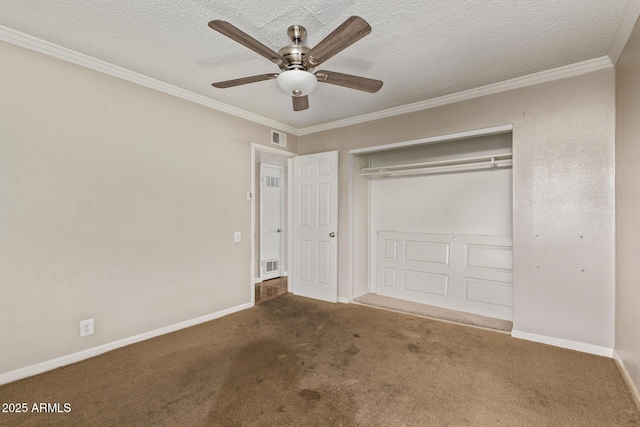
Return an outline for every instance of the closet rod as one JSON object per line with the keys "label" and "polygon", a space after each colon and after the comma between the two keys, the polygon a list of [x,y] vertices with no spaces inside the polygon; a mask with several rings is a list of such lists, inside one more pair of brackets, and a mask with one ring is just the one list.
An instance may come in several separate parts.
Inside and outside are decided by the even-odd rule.
{"label": "closet rod", "polygon": [[361,175],[366,177],[407,175],[470,170],[505,167],[512,166],[512,153],[506,153],[479,157],[419,163],[389,166],[362,168]]}

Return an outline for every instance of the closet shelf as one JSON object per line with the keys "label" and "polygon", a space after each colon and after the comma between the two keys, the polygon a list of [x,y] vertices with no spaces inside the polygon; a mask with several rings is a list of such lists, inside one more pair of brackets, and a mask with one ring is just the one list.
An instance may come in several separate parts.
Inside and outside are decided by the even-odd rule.
{"label": "closet shelf", "polygon": [[361,176],[370,178],[413,175],[451,172],[472,170],[512,167],[512,153],[506,153],[477,157],[418,163],[399,165],[361,168]]}

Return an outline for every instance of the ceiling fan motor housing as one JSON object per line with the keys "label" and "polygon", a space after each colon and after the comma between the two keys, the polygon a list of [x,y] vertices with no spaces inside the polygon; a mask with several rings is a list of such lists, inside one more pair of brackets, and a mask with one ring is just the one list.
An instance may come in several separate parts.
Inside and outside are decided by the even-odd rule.
{"label": "ceiling fan motor housing", "polygon": [[311,69],[307,67],[303,64],[304,56],[308,53],[310,49],[306,46],[302,45],[291,45],[281,48],[277,53],[286,59],[287,63],[286,68],[289,69],[298,69],[302,70],[311,71]]}

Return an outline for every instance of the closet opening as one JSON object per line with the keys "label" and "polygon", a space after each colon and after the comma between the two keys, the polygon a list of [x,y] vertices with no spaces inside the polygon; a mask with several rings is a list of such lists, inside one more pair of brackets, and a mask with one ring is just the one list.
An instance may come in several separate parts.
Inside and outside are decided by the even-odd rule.
{"label": "closet opening", "polygon": [[493,129],[462,137],[402,144],[352,151],[352,218],[351,297],[354,302],[373,305],[497,329],[510,332],[512,324],[512,254],[513,170],[512,135],[510,126],[497,132]]}

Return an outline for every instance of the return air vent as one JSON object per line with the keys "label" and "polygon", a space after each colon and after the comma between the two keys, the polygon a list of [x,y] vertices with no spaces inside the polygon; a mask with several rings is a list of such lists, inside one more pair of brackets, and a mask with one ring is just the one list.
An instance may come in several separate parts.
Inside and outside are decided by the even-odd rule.
{"label": "return air vent", "polygon": [[265,175],[263,178],[265,188],[280,188],[280,177],[278,176],[271,176]]}
{"label": "return air vent", "polygon": [[264,262],[265,269],[265,273],[269,273],[271,272],[278,271],[279,269],[279,260],[268,260]]}
{"label": "return air vent", "polygon": [[286,147],[286,135],[285,133],[281,133],[274,130],[271,130],[271,143],[282,147]]}

